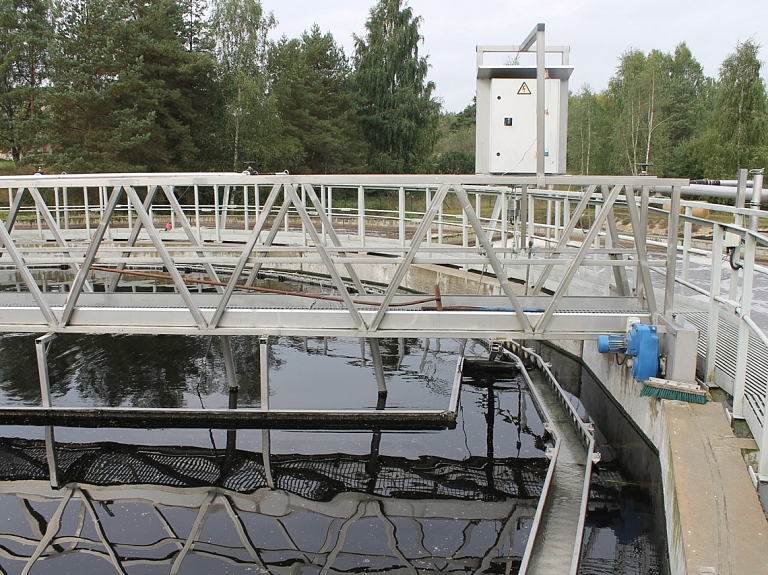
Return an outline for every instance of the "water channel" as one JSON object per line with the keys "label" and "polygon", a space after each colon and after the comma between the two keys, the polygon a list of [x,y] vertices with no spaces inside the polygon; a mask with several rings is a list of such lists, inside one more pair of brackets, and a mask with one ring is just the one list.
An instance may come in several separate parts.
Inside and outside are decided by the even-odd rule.
{"label": "water channel", "polygon": [[[20,573],[68,492],[79,489],[64,506],[58,539],[32,567],[31,573],[109,572],[118,567],[132,573],[193,573],[462,572],[517,573],[547,469],[548,437],[529,391],[520,376],[464,379],[456,428],[436,432],[236,430],[54,428],[61,488],[50,489],[44,444],[45,427],[0,427],[0,514],[5,520],[0,531],[0,565],[4,573]],[[226,407],[229,393],[218,339],[162,336],[63,336],[54,341],[48,356],[56,406]],[[666,569],[657,472],[649,449],[616,414],[596,383],[567,357],[554,362],[562,382],[597,420],[603,461],[594,472],[582,561],[582,573],[664,573]],[[367,342],[318,338],[277,338],[270,347],[271,406],[287,408],[376,408],[378,401]],[[382,355],[389,392],[385,408],[444,408],[449,398],[460,341],[382,340]],[[0,399],[6,404],[38,405],[40,400],[32,335],[8,334],[0,337]],[[260,405],[257,338],[232,338],[240,389],[239,406]],[[481,342],[467,342],[466,355],[487,356]],[[625,438],[610,446],[606,435]],[[601,433],[603,415],[611,433]],[[195,546],[184,546],[194,534]]]}

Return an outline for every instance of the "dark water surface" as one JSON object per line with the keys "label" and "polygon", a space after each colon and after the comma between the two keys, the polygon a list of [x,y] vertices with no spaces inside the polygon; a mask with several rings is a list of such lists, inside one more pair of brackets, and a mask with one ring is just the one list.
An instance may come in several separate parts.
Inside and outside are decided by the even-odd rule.
{"label": "dark water surface", "polygon": [[[40,558],[31,563],[31,573],[295,573],[454,572],[517,573],[549,463],[544,451],[551,442],[523,379],[511,372],[488,382],[464,379],[456,428],[439,431],[332,431],[54,428],[59,489],[52,488],[43,427],[0,427],[0,573],[21,573],[39,546]],[[59,336],[48,351],[54,405],[225,408],[229,398],[219,338],[155,336]],[[661,573],[663,540],[654,517],[655,478],[644,468],[634,469],[635,477],[610,456],[595,472],[584,550],[583,573]],[[375,409],[379,402],[369,346],[366,341],[313,338],[276,338],[269,349],[271,409]],[[445,409],[449,401],[460,343],[453,340],[382,340],[381,346],[387,389],[386,409],[420,408]],[[32,335],[0,335],[0,401],[7,405],[40,405],[40,394]],[[241,408],[261,405],[258,338],[232,338]],[[466,355],[486,355],[483,346],[469,341]],[[62,522],[53,542],[43,538],[52,531],[59,516]]]}

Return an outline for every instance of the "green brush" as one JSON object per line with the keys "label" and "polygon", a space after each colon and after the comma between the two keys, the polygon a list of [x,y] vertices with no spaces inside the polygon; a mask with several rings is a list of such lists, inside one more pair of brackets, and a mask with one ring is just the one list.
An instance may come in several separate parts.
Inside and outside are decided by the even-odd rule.
{"label": "green brush", "polygon": [[698,384],[685,383],[660,379],[651,377],[645,382],[640,394],[643,397],[655,397],[661,399],[666,399],[682,401],[692,403],[707,404],[707,392],[701,388]]}

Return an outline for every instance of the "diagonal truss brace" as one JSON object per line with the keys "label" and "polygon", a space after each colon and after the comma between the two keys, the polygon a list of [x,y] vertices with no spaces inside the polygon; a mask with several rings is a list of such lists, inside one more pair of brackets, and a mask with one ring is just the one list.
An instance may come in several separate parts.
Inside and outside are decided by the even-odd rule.
{"label": "diagonal truss brace", "polygon": [[50,307],[43,297],[42,293],[40,289],[28,268],[24,262],[21,254],[16,247],[11,238],[4,224],[0,220],[0,241],[13,261],[22,279],[38,305],[41,312],[51,328],[55,328],[58,324],[58,321]]}
{"label": "diagonal truss brace", "polygon": [[[561,234],[560,240],[556,246],[552,255],[552,259],[556,259],[560,257],[560,252],[565,249],[569,240],[588,205],[590,200],[596,189],[596,185],[590,185],[579,202],[569,220],[568,224]],[[538,295],[549,277],[555,266],[551,264],[545,267],[538,279],[532,291],[532,295]]]}
{"label": "diagonal truss brace", "polygon": [[455,185],[455,191],[463,210],[467,217],[488,258],[490,264],[497,278],[502,289],[512,305],[521,325],[526,332],[531,332],[532,328],[528,319],[508,280],[504,267],[499,260],[490,241],[484,232],[480,221],[471,204],[464,188],[460,185]]}
{"label": "diagonal truss brace", "polygon": [[[302,184],[302,188],[306,191],[315,207],[319,218],[335,247],[341,248],[342,245],[330,221],[327,216],[319,199],[316,194],[314,187],[310,184]],[[357,290],[361,295],[366,293],[365,288],[355,272],[354,267],[350,264],[344,264],[345,268]],[[346,253],[340,252],[339,257],[345,257]]]}
{"label": "diagonal truss brace", "polygon": [[634,190],[632,186],[625,186],[625,194],[630,221],[634,234],[639,266],[639,272],[641,283],[637,291],[638,303],[642,305],[642,298],[644,293],[647,303],[648,309],[653,316],[657,311],[657,304],[651,278],[646,247],[646,231],[642,223],[636,202],[636,198],[634,194]]}
{"label": "diagonal truss brace", "polygon": [[294,185],[289,184],[284,186],[287,195],[289,195],[298,213],[308,232],[321,259],[326,267],[329,274],[340,294],[358,329],[362,330],[366,329],[365,323],[358,311],[345,285],[336,268],[332,259],[321,240],[306,210],[297,193]]}
{"label": "diagonal truss brace", "polygon": [[87,278],[108,226],[109,222],[116,207],[122,190],[122,186],[115,186],[111,194],[99,225],[86,252],[82,266],[75,278],[67,298],[61,320],[61,325],[66,326],[70,320]]}
{"label": "diagonal truss brace", "polygon": [[[210,327],[214,328],[217,327],[227,307],[233,293],[237,286],[238,281],[257,242],[260,234],[278,197],[283,184],[275,184],[272,189],[256,222],[249,238],[242,250],[240,257],[234,269],[231,277],[223,293],[217,309],[216,309],[210,322]],[[288,198],[284,203],[284,207],[287,211]]]}
{"label": "diagonal truss brace", "polygon": [[202,329],[208,328],[208,324],[197,307],[192,300],[190,293],[173,260],[162,241],[159,237],[148,213],[144,208],[135,189],[131,186],[125,186],[125,190],[136,211],[137,215],[140,219],[161,259],[197,325]]}
{"label": "diagonal truss brace", "polygon": [[[283,204],[275,217],[271,228],[265,240],[261,245],[267,247],[272,246],[275,239],[280,230],[283,221],[291,205],[291,199],[286,194]],[[258,278],[258,274],[262,267],[262,262],[256,262],[252,267],[247,279],[244,285],[251,287],[255,285],[255,283]],[[257,254],[257,257],[263,257],[268,253],[262,251]],[[259,233],[263,230],[260,228]]]}
{"label": "diagonal truss brace", "polygon": [[[134,223],[126,243],[126,248],[130,249],[134,247],[138,239],[142,226],[142,220],[137,218]],[[156,194],[157,186],[148,186],[147,193],[143,206],[145,210],[148,210],[152,203]],[[106,293],[113,293],[116,289],[122,276],[120,273],[116,273],[107,286]],[[121,262],[116,266],[118,271],[124,270],[126,264]],[[126,258],[130,257],[130,252],[123,252],[121,257]]]}
{"label": "diagonal truss brace", "polygon": [[[630,295],[630,290],[626,272],[626,266],[613,266],[614,280],[616,284],[617,291],[619,296],[625,297]],[[621,248],[621,242],[616,224],[614,210],[612,206],[609,212],[609,216],[606,220],[608,230],[613,248]],[[601,192],[604,200],[608,197],[609,190],[607,185],[601,185]],[[612,253],[609,258],[615,261],[624,259],[623,255]]]}
{"label": "diagonal truss brace", "polygon": [[[189,222],[180,205],[178,200],[175,195],[171,186],[163,185],[162,189],[174,213],[181,224],[184,231],[191,246],[197,248],[202,246],[198,240]],[[219,278],[213,267],[210,263],[204,263],[203,266],[211,280],[215,282],[219,282]],[[223,293],[223,286],[215,286],[217,291]],[[204,251],[197,251],[198,256],[205,257]]]}
{"label": "diagonal truss brace", "polygon": [[583,242],[579,250],[569,266],[558,288],[552,298],[549,304],[536,326],[536,331],[540,333],[544,332],[554,313],[557,307],[569,288],[580,267],[582,262],[591,248],[592,243],[599,233],[615,202],[623,186],[617,185],[612,190],[604,202],[603,208],[600,212]]}
{"label": "diagonal truss brace", "polygon": [[42,555],[60,530],[62,517],[67,505],[72,497],[74,489],[67,489],[60,503],[49,522],[44,536],[38,544],[35,550],[29,558],[22,571],[22,575],[28,575],[33,566]]}
{"label": "diagonal truss brace", "polygon": [[390,282],[379,310],[371,323],[370,328],[373,331],[377,330],[383,319],[387,311],[389,305],[394,297],[409,269],[421,244],[431,227],[434,219],[450,188],[450,185],[442,185],[438,190],[436,194],[425,213],[411,240],[409,249]]}
{"label": "diagonal truss brace", "polygon": [[[48,227],[59,247],[64,248],[68,257],[73,257],[72,253],[69,251],[69,247],[66,241],[61,235],[58,226],[53,217],[48,207],[40,194],[39,190],[35,187],[27,187],[38,209],[41,213]],[[76,275],[80,269],[77,263],[71,263],[70,267]],[[87,292],[93,292],[93,288],[90,282],[86,281],[84,287]]]}

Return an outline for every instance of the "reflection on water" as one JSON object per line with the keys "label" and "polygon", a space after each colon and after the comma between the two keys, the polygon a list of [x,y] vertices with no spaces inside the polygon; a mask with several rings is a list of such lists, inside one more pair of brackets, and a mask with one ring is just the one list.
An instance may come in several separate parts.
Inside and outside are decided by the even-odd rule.
{"label": "reflection on water", "polygon": [[[32,572],[229,573],[434,572],[517,573],[549,464],[544,452],[551,443],[524,380],[513,373],[464,379],[456,428],[436,432],[396,431],[341,432],[266,430],[141,430],[57,428],[48,431],[56,450],[46,449],[45,427],[0,427],[0,538],[0,572],[20,574],[29,563]],[[219,338],[63,336],[54,341],[49,354],[55,405],[106,405],[227,407],[227,385]],[[278,338],[270,348],[271,408],[376,407],[377,392],[369,346],[357,340]],[[654,545],[643,545],[643,530],[652,523],[643,490],[630,491],[620,471],[601,467],[592,493],[585,545],[591,545],[586,562],[609,554],[613,573],[633,573],[640,561],[653,573],[658,560]],[[387,408],[414,407],[445,408],[450,397],[459,342],[413,339],[380,342],[388,391]],[[4,403],[40,404],[32,336],[0,336],[0,389]],[[258,339],[232,337],[241,406],[260,405]],[[620,570],[616,557],[634,545],[637,549]],[[467,354],[484,355],[484,348],[470,341]],[[60,488],[50,488],[52,460]]]}

